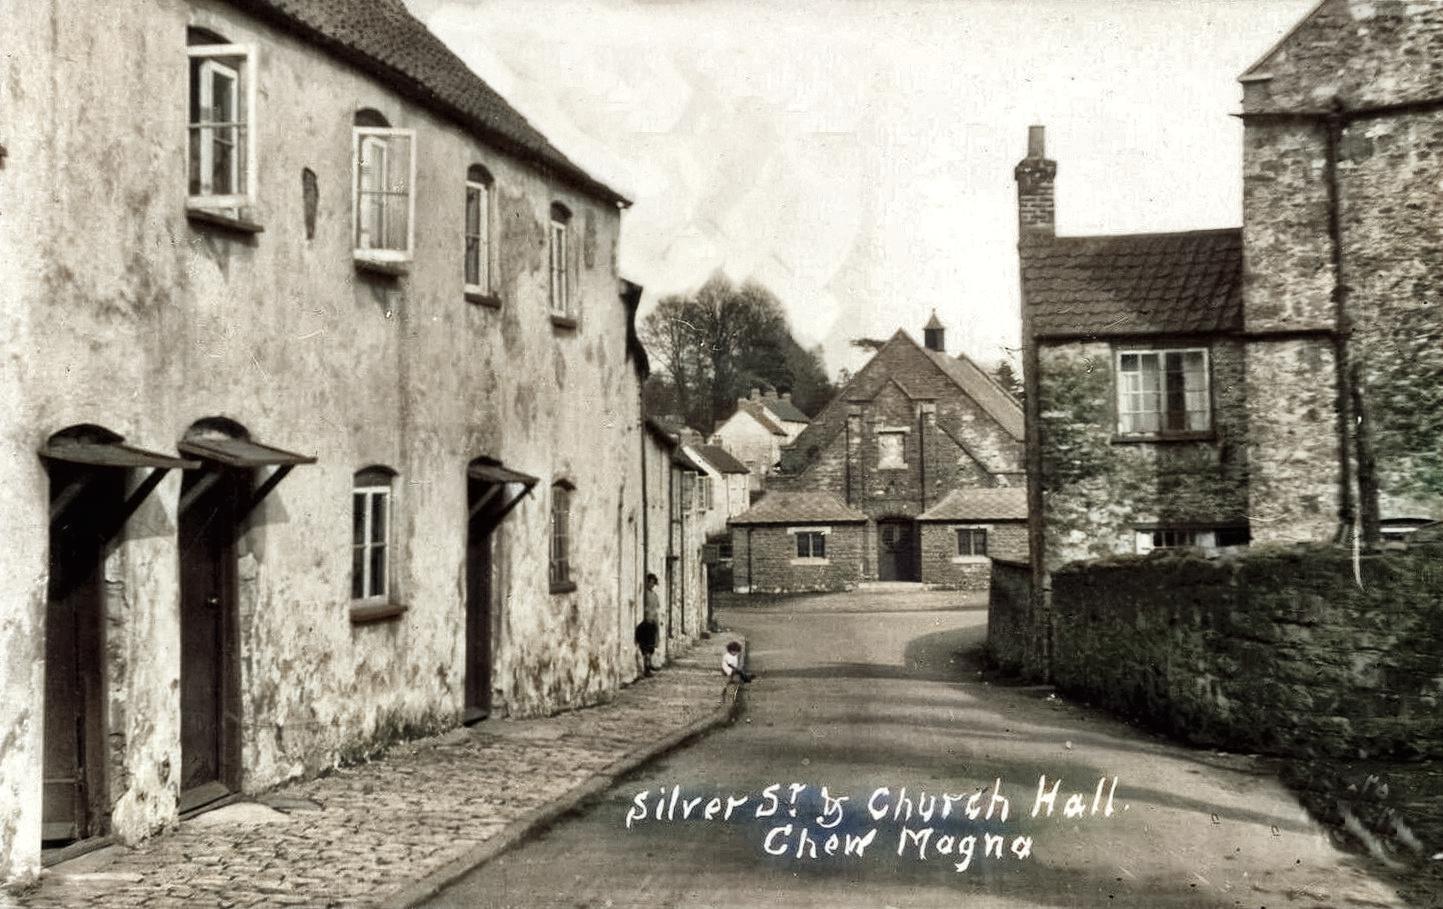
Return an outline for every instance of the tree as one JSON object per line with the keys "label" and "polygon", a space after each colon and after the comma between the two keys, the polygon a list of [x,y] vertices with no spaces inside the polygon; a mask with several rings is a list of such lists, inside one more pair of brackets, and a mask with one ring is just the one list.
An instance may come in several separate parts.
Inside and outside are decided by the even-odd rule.
{"label": "tree", "polygon": [[805,350],[792,336],[781,302],[767,288],[751,280],[737,287],[723,274],[717,273],[693,294],[667,296],[642,322],[641,337],[658,363],[661,380],[670,389],[651,388],[646,399],[650,407],[668,403],[694,427],[706,433],[735,409],[735,399],[746,396],[753,387],[793,392],[794,402],[806,412],[813,412],[825,404],[832,392],[819,349]]}
{"label": "tree", "polygon": [[993,376],[996,381],[1015,398],[1020,402],[1023,398],[1025,391],[1014,370],[1009,360],[1005,359],[999,361],[994,369]]}

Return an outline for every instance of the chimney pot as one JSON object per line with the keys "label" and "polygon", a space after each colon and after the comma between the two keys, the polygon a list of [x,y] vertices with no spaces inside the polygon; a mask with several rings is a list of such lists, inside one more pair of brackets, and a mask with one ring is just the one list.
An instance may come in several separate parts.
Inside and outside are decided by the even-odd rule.
{"label": "chimney pot", "polygon": [[1045,125],[1031,125],[1028,131],[1028,147],[1027,158],[1041,159],[1045,157]]}
{"label": "chimney pot", "polygon": [[750,392],[750,399],[754,401],[760,400],[760,389],[753,387]]}
{"label": "chimney pot", "polygon": [[789,402],[792,400],[792,392],[781,393],[781,400]]}

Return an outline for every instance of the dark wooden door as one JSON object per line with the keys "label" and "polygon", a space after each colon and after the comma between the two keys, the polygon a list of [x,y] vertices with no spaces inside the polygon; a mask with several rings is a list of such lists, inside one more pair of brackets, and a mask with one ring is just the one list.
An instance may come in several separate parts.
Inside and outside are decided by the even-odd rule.
{"label": "dark wooden door", "polygon": [[492,594],[492,525],[483,518],[472,518],[468,532],[466,562],[465,681],[465,700],[463,722],[475,722],[488,716],[491,708],[492,672],[491,610]]}
{"label": "dark wooden door", "polygon": [[918,570],[914,526],[911,521],[878,521],[878,578],[883,581],[914,581],[918,579]]}
{"label": "dark wooden door", "polygon": [[187,811],[220,797],[236,785],[238,730],[233,704],[237,701],[235,626],[235,550],[241,481],[232,471],[189,471],[183,483],[179,531],[181,590],[181,809]]}
{"label": "dark wooden door", "polygon": [[[102,564],[107,522],[119,497],[119,481],[107,472],[58,469],[52,472],[52,502],[69,501],[51,524],[48,593],[45,623],[45,701],[43,737],[42,841],[55,845],[103,833],[106,812],[105,755],[104,613]],[[64,492],[84,489],[77,497]]]}

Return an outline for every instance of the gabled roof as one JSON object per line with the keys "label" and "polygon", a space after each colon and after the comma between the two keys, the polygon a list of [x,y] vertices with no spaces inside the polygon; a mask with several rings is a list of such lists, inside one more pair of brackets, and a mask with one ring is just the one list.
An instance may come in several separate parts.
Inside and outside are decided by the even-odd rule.
{"label": "gabled roof", "polygon": [[736,414],[744,413],[750,416],[774,435],[787,436],[786,430],[782,425],[779,419],[774,416],[758,401],[746,400],[739,402]]}
{"label": "gabled roof", "polygon": [[510,104],[474,73],[397,0],[228,0],[234,6],[322,48],[402,94],[471,130],[478,138],[560,176],[583,192],[611,203],[630,204],[625,197],[585,172],[556,148]]}
{"label": "gabled roof", "polygon": [[1265,69],[1265,65],[1270,63],[1286,45],[1290,44],[1303,27],[1332,0],[1319,0],[1316,4],[1303,16],[1239,77],[1239,81],[1244,82],[1268,76]]}
{"label": "gabled roof", "polygon": [[918,521],[1025,521],[1027,517],[1027,501],[1025,487],[999,487],[991,488],[957,489],[947,495],[943,500],[920,516]]}
{"label": "gabled roof", "polygon": [[1035,338],[1107,337],[1220,333],[1241,329],[1242,242],[1240,228],[1160,234],[1058,238],[1024,244],[1022,251],[1022,282],[1027,315]]}
{"label": "gabled roof", "polygon": [[810,418],[789,400],[778,397],[763,397],[760,402],[772,415],[785,422],[810,423]]}
{"label": "gabled roof", "polygon": [[770,491],[748,510],[730,520],[730,524],[737,525],[866,523],[866,515],[845,505],[830,493],[819,491],[804,491],[792,492]]}
{"label": "gabled roof", "polygon": [[746,466],[723,447],[716,445],[700,445],[695,447],[694,452],[720,473],[729,474],[749,474],[750,470]]}
{"label": "gabled roof", "polygon": [[945,329],[945,327],[939,318],[935,309],[934,309],[929,320],[924,326],[924,330],[932,330]]}
{"label": "gabled roof", "polygon": [[972,360],[964,354],[954,357],[922,347],[923,352],[1009,434],[1015,439],[1022,440],[1024,436],[1024,421],[1022,408],[1014,398]]}

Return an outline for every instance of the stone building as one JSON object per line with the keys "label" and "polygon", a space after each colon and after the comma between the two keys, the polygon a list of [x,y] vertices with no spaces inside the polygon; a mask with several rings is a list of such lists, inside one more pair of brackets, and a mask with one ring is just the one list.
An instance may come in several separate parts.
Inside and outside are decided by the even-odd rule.
{"label": "stone building", "polygon": [[782,449],[791,444],[809,423],[809,418],[792,403],[790,394],[753,389],[749,398],[739,398],[735,412],[713,431],[709,443],[722,447],[746,464],[751,474],[751,490],[760,491],[766,488],[768,476],[774,471],[781,457]]}
{"label": "stone building", "polygon": [[756,505],[731,521],[733,591],[740,593],[787,593],[848,590],[856,587],[864,578],[867,515],[842,503],[833,494],[823,491],[786,492],[769,491]]}
{"label": "stone building", "polygon": [[1034,634],[1046,639],[1048,572],[1069,561],[1173,547],[1215,549],[1246,544],[1398,539],[1443,516],[1443,314],[1443,278],[1433,266],[1443,248],[1437,148],[1443,143],[1443,85],[1425,61],[1443,59],[1443,5],[1325,0],[1243,75],[1243,227],[1234,229],[1123,237],[1057,237],[1054,230],[1055,162],[1046,159],[1041,127],[1032,127],[1027,157],[1016,167],[1027,397],[1028,459]]}
{"label": "stone building", "polygon": [[728,521],[750,508],[750,472],[746,465],[720,445],[684,445],[684,451],[688,458],[702,469],[704,473],[697,475],[696,506],[703,534],[709,541],[728,533]]}
{"label": "stone building", "polygon": [[918,517],[921,575],[927,583],[940,587],[984,591],[989,589],[992,558],[1026,563],[1028,556],[1026,495],[1025,487],[958,488]]}
{"label": "stone building", "polygon": [[639,395],[645,355],[634,339],[635,288],[620,298],[616,261],[622,197],[571,162],[393,0],[113,1],[102,15],[81,0],[35,0],[7,21],[0,103],[12,128],[0,137],[0,243],[4,397],[0,404],[0,457],[9,478],[0,497],[9,528],[0,558],[0,879],[21,881],[38,873],[42,846],[106,834],[129,841],[175,821],[179,811],[325,769],[396,739],[485,715],[535,715],[600,701],[635,674],[632,634],[645,567],[662,564],[645,535]]}
{"label": "stone building", "polygon": [[[707,585],[703,552],[706,536],[705,511],[699,507],[697,491],[707,470],[688,456],[678,436],[659,420],[646,419],[643,449],[643,473],[647,491],[642,548],[645,554],[645,571],[656,575],[662,605],[657,656],[665,660],[678,639],[695,639],[707,626]],[[631,635],[642,617],[640,603],[626,634]]]}
{"label": "stone building", "polygon": [[[924,558],[918,519],[957,489],[1023,488],[1023,415],[1015,399],[965,355],[951,356],[946,351],[944,328],[934,315],[921,346],[901,329],[887,341],[783,453],[782,465],[768,484],[771,490],[824,492],[867,517],[862,532],[860,579],[921,582],[948,585],[960,582],[951,564]],[[955,554],[970,558],[972,548]]]}

